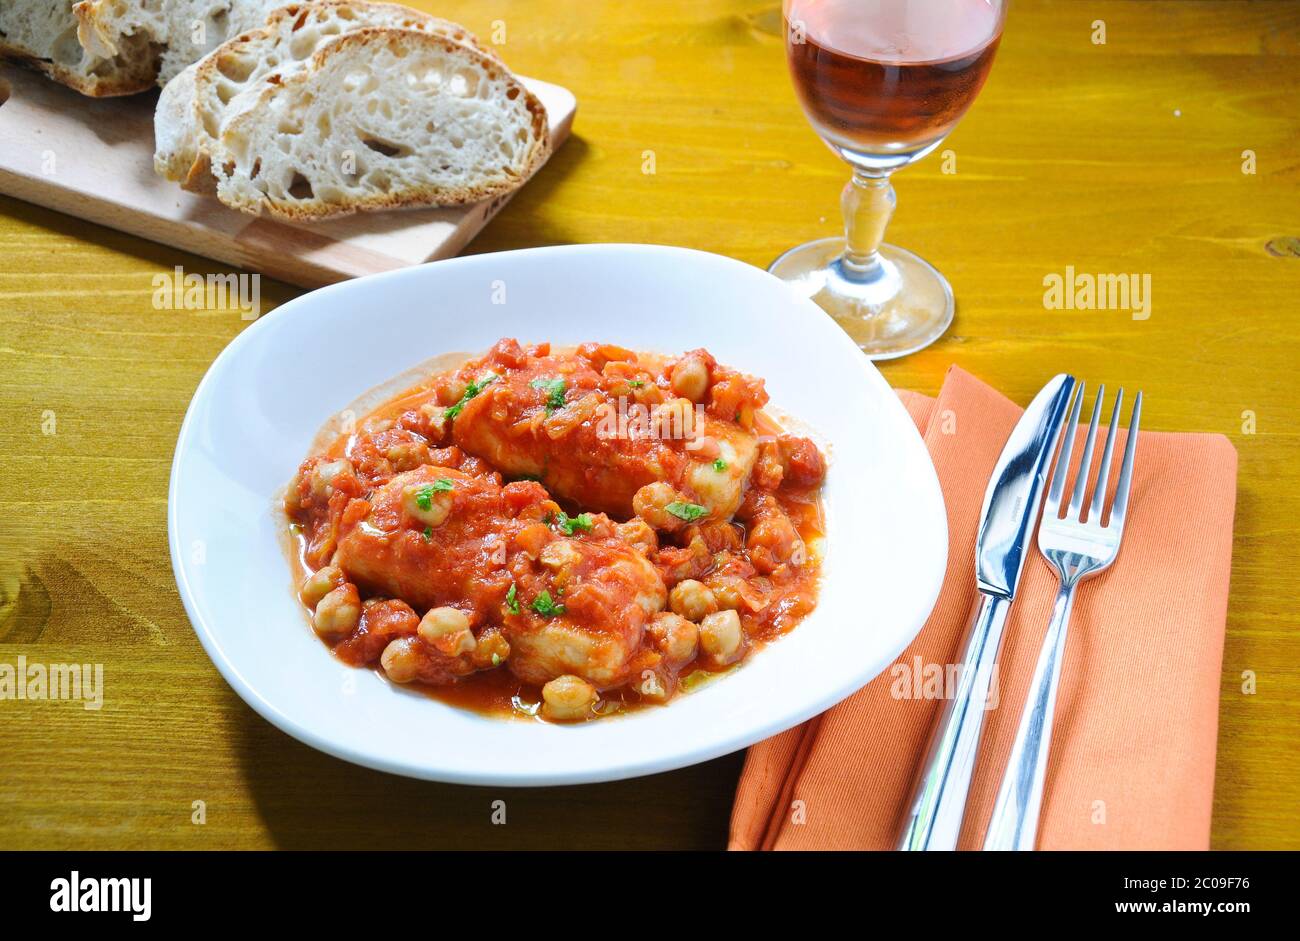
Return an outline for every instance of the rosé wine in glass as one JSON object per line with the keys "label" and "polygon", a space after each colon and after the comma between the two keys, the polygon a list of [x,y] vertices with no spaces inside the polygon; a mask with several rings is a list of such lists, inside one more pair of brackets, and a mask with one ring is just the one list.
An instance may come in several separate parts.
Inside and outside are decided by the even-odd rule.
{"label": "ros\u00e9 wine in glass", "polygon": [[954,314],[951,290],[941,275],[916,255],[880,242],[895,202],[888,174],[928,154],[950,133],[983,87],[1002,37],[1006,0],[785,0],[787,57],[797,94],[810,123],[827,144],[853,167],[854,175],[843,196],[846,237],[820,240],[789,251],[773,264],[771,271],[803,289],[843,325],[873,359],[900,356],[928,345],[945,331]]}

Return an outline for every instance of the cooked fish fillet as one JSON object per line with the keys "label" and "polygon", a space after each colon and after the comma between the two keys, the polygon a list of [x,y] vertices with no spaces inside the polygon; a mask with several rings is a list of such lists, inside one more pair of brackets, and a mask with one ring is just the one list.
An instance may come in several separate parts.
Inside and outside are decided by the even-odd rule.
{"label": "cooked fish fillet", "polygon": [[450,604],[468,613],[475,631],[491,626],[500,630],[510,643],[509,668],[522,679],[539,685],[564,674],[578,675],[601,688],[625,681],[650,617],[664,608],[667,592],[660,575],[645,555],[620,537],[613,523],[603,516],[589,519],[586,530],[568,536],[554,524],[558,507],[536,482],[517,482],[505,486],[446,467],[427,465],[397,475],[369,496],[364,515],[344,512],[333,562],[359,587],[405,601],[417,611]]}
{"label": "cooked fish fillet", "polygon": [[720,418],[714,406],[688,402],[656,384],[657,367],[642,369],[636,358],[607,362],[572,353],[526,354],[514,340],[501,341],[481,363],[468,365],[466,377],[490,374],[497,377],[460,409],[453,426],[455,444],[513,476],[537,476],[555,496],[624,519],[632,516],[636,494],[649,484],[664,483],[679,491],[683,502],[703,507],[713,519],[730,519],[740,504],[757,457],[757,438],[753,431],[732,420],[734,412]]}

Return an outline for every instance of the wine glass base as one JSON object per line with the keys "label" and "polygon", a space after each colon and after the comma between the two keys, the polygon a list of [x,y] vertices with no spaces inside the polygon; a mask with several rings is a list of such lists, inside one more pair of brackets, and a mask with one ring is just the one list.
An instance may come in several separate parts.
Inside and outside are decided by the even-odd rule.
{"label": "wine glass base", "polygon": [[948,282],[933,266],[909,251],[888,244],[880,245],[881,269],[869,280],[847,276],[841,260],[845,242],[841,236],[807,242],[784,253],[767,269],[823,308],[850,336],[871,360],[885,360],[904,356],[929,346],[947,330],[954,317],[954,298]]}

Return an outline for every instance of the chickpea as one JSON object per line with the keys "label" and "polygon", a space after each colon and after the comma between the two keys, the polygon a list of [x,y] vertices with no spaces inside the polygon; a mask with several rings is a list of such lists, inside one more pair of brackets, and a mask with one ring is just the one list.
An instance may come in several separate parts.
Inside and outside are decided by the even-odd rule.
{"label": "chickpea", "polygon": [[329,565],[319,569],[304,580],[300,590],[300,597],[303,603],[309,607],[315,608],[322,598],[331,591],[345,584],[345,578],[341,570],[337,566]]}
{"label": "chickpea", "polygon": [[745,639],[739,615],[735,610],[724,610],[706,616],[700,624],[700,646],[713,662],[719,665],[726,665],[741,659],[745,650]]}
{"label": "chickpea", "polygon": [[346,583],[325,594],[317,603],[313,619],[313,626],[318,633],[329,636],[335,636],[350,633],[356,628],[360,620],[362,608],[356,586],[350,583]]}
{"label": "chickpea", "polygon": [[715,585],[713,589],[715,598],[721,610],[738,610],[743,603],[743,599],[734,583],[727,582]]}
{"label": "chickpea", "polygon": [[633,507],[636,514],[654,529],[666,532],[674,532],[685,526],[685,521],[667,511],[666,507],[675,502],[685,502],[673,487],[667,483],[661,481],[648,484],[640,488],[633,497]]}
{"label": "chickpea", "polygon": [[684,664],[695,658],[699,637],[699,630],[695,624],[680,615],[668,612],[662,612],[656,616],[647,628],[647,632],[668,661],[674,664]]}
{"label": "chickpea", "polygon": [[697,421],[696,406],[686,398],[676,398],[655,407],[651,414],[651,430],[658,438],[676,440],[685,439],[697,444]]}
{"label": "chickpea", "polygon": [[700,582],[693,579],[688,579],[678,583],[670,592],[670,606],[675,613],[691,621],[697,622],[719,610],[719,605],[712,591]]}
{"label": "chickpea", "polygon": [[549,543],[542,548],[538,558],[541,564],[550,569],[557,571],[571,567],[581,562],[581,554],[570,541],[559,539]]}
{"label": "chickpea", "polygon": [[570,721],[583,719],[590,715],[592,706],[596,703],[598,697],[595,688],[584,680],[574,675],[563,675],[546,683],[542,690],[543,703],[541,712],[545,718],[555,721]]}
{"label": "chickpea", "polygon": [[760,515],[756,521],[752,521],[747,543],[754,566],[760,573],[770,574],[783,563],[792,562],[797,565],[807,555],[802,540],[790,519],[773,503],[772,509]]}
{"label": "chickpea", "polygon": [[707,395],[709,384],[709,368],[700,356],[688,355],[682,359],[673,367],[670,380],[672,391],[696,404],[703,402]]}
{"label": "chickpea", "polygon": [[471,631],[465,630],[450,635],[446,635],[436,647],[450,657],[458,657],[469,654],[473,654],[478,644]]}
{"label": "chickpea", "polygon": [[642,671],[640,678],[635,687],[644,701],[658,703],[662,703],[671,698],[676,686],[674,675],[647,668]]}
{"label": "chickpea", "polygon": [[617,536],[643,554],[648,555],[658,549],[658,539],[653,529],[643,520],[639,518],[635,518],[625,523],[616,525]]}
{"label": "chickpea", "polygon": [[313,468],[311,476],[311,494],[316,501],[326,502],[333,493],[332,482],[340,473],[353,471],[351,463],[345,459],[339,459],[334,461],[319,463]]}
{"label": "chickpea", "polygon": [[398,472],[410,471],[430,462],[430,454],[428,444],[422,441],[408,441],[394,444],[387,449],[385,456],[392,465],[394,470]]}
{"label": "chickpea", "polygon": [[418,634],[425,642],[430,643],[442,636],[469,630],[470,626],[469,619],[464,613],[453,607],[446,606],[431,608],[421,620],[418,629]]}
{"label": "chickpea", "polygon": [[380,658],[381,665],[389,679],[397,683],[410,683],[417,678],[422,663],[422,659],[416,638],[407,636],[395,639],[386,646]]}
{"label": "chickpea", "polygon": [[450,657],[455,657],[474,652],[476,645],[476,641],[471,631],[469,618],[462,612],[452,607],[445,606],[430,609],[421,620],[417,630],[419,638],[436,650]]}
{"label": "chickpea", "polygon": [[646,381],[643,385],[636,387],[632,390],[632,397],[636,403],[650,408],[662,403],[665,397],[662,389],[658,385]]}
{"label": "chickpea", "polygon": [[414,484],[406,487],[403,491],[402,501],[403,509],[409,517],[427,526],[434,527],[442,525],[450,514],[454,499],[452,492],[445,490],[435,490],[432,484]]}
{"label": "chickpea", "polygon": [[507,661],[511,652],[510,645],[501,631],[494,627],[488,627],[479,637],[471,655],[474,666],[480,669],[488,669],[499,666]]}

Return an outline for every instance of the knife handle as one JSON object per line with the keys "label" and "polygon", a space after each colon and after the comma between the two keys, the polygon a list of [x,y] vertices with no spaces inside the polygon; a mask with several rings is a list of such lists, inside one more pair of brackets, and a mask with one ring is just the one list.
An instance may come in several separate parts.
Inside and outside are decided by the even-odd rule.
{"label": "knife handle", "polygon": [[899,850],[953,850],[957,846],[996,661],[1010,605],[1010,599],[981,593],[958,653],[960,667],[955,695],[945,701],[938,720],[930,736],[919,774],[912,793],[898,846]]}

